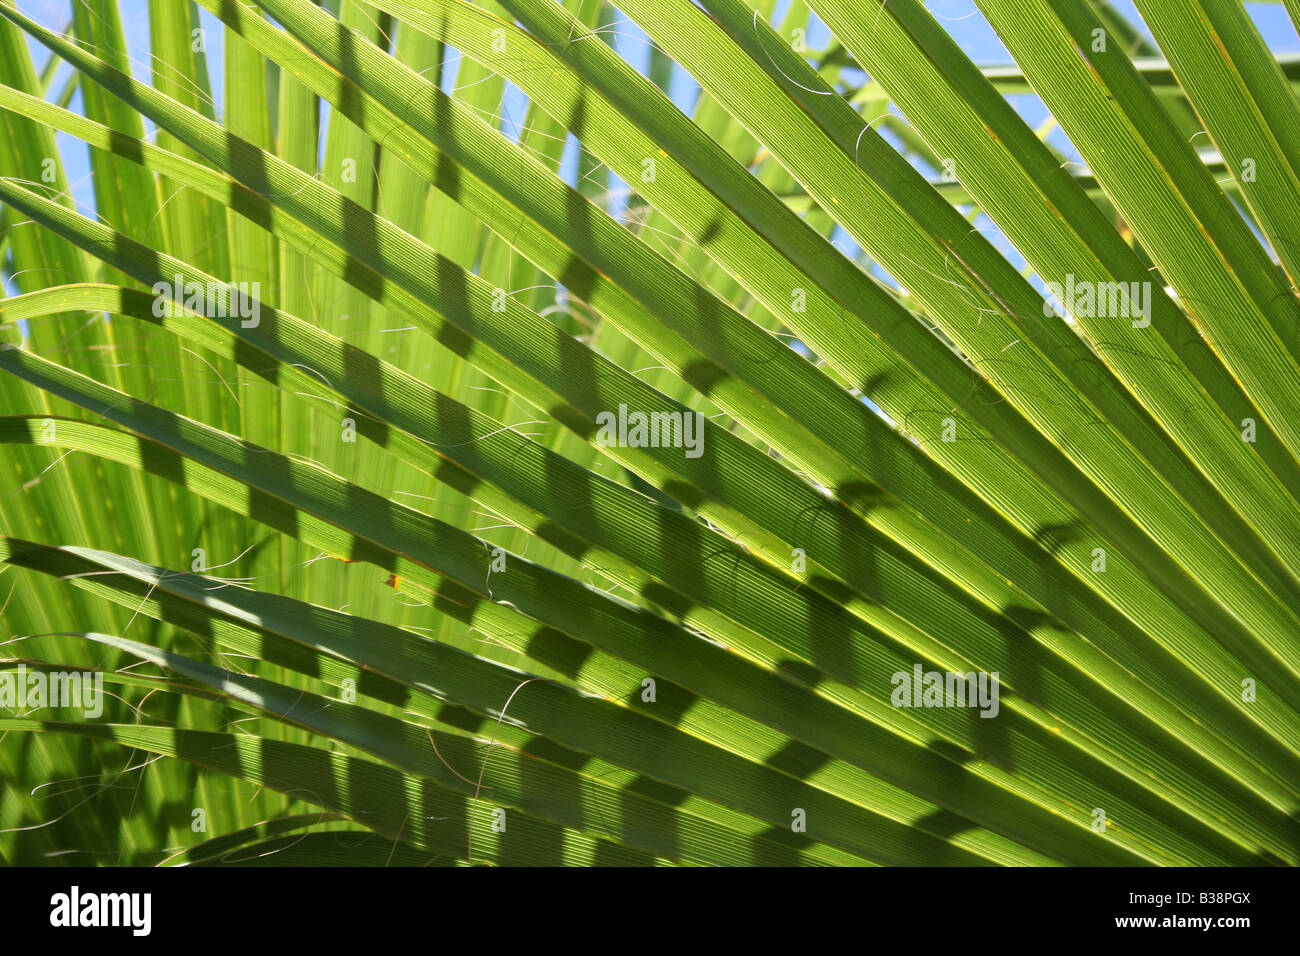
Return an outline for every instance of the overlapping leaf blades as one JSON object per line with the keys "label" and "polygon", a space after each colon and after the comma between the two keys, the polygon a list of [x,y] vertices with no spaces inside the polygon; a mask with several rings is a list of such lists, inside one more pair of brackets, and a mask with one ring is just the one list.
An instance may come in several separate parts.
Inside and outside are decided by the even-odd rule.
{"label": "overlapping leaf blades", "polygon": [[[102,719],[2,713],[0,847],[9,860],[72,851],[89,861],[730,864],[1250,864],[1300,861],[1300,418],[1293,225],[1296,202],[1294,63],[1276,63],[1246,15],[1141,0],[1165,63],[1114,12],[1069,0],[978,3],[1018,61],[982,75],[919,2],[811,4],[874,84],[870,95],[839,96],[837,55],[817,70],[783,37],[808,11],[728,0],[628,0],[621,7],[656,43],[644,77],[601,40],[617,12],[599,4],[542,0],[258,0],[150,3],[154,82],[136,80],[114,0],[93,0],[64,37],[0,3],[1,199],[18,296],[3,301],[0,370],[5,636],[31,666],[91,668],[114,690]],[[952,201],[979,203],[1045,283],[1149,284],[1149,319],[1079,308],[1068,325]],[[998,673],[1000,709],[894,707],[894,675],[926,670]],[[598,420],[619,408],[704,416],[702,455],[600,442]],[[175,282],[256,282],[259,320],[160,303],[151,286]],[[1077,177],[1002,98],[1008,84],[1039,93],[1089,166]],[[98,222],[71,207],[54,132],[90,143]],[[70,64],[86,97],[81,115],[48,101],[24,37]],[[220,24],[225,89],[216,110],[198,36]],[[856,105],[888,102],[906,116],[901,154]],[[834,247],[837,224],[906,290],[892,290]],[[673,60],[702,87],[691,118],[666,95]],[[623,223],[599,177],[604,165],[633,188]],[[505,136],[495,113],[517,108],[506,82],[528,97],[522,134]],[[565,132],[582,142],[578,183],[566,185]],[[954,172],[956,184],[929,182],[907,157]],[[1214,155],[1183,136],[1200,120]]]}

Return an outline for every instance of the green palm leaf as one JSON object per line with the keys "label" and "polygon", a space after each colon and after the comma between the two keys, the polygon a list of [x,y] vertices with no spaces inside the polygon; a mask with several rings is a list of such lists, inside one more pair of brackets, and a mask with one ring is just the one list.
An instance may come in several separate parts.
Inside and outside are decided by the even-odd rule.
{"label": "green palm leaf", "polygon": [[[632,0],[614,7],[543,0],[150,1],[150,63],[142,70],[116,0],[92,0],[60,31],[0,2],[0,398],[1,690],[29,672],[54,687],[71,671],[107,687],[97,713],[59,699],[0,707],[0,857],[11,862],[363,865],[1244,865],[1300,863],[1300,348],[1297,58],[1275,53],[1240,6],[1138,0],[1154,40],[1104,3],[976,0],[1016,62],[981,68],[919,1],[798,3]],[[653,42],[643,72],[607,37],[626,14]],[[59,153],[60,135],[88,144],[90,214]],[[834,34],[822,51],[804,48],[810,9]],[[643,412],[663,443],[609,427]],[[1053,120],[1034,129],[1016,98],[1039,97]],[[911,701],[929,673],[938,692]]]}

